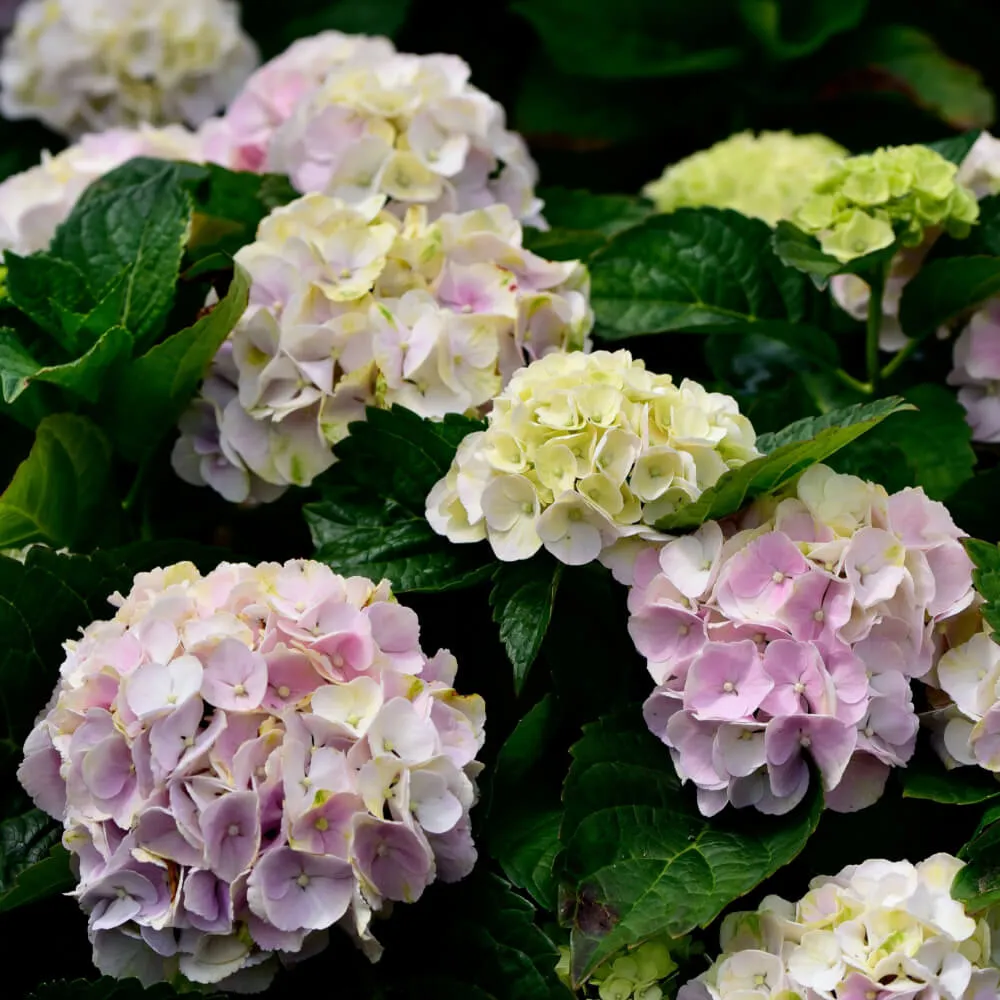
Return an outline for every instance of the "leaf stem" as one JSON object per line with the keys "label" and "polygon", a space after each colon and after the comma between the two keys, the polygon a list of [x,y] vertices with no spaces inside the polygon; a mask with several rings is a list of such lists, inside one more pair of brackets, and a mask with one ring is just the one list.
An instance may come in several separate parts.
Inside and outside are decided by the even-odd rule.
{"label": "leaf stem", "polygon": [[916,350],[922,341],[917,338],[911,338],[882,369],[880,375],[881,379],[887,379],[898,370],[901,366]]}
{"label": "leaf stem", "polygon": [[866,369],[867,379],[872,395],[877,391],[880,378],[882,374],[879,363],[879,336],[883,320],[883,301],[889,264],[885,263],[877,267],[871,276],[866,331]]}
{"label": "leaf stem", "polygon": [[834,374],[842,383],[851,388],[866,395],[871,395],[874,389],[870,383],[860,381],[841,368],[834,370]]}

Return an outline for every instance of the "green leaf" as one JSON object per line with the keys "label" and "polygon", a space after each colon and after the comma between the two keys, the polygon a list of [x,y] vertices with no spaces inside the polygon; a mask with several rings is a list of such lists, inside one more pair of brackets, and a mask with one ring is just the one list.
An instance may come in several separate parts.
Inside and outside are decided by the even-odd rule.
{"label": "green leaf", "polygon": [[[501,749],[494,770],[489,818],[486,826],[489,849],[513,884],[528,891],[541,907],[551,911],[557,908],[557,884],[553,871],[553,863],[560,846],[559,839],[562,811],[560,800],[561,782],[569,762],[564,749],[560,756],[555,739],[559,729],[558,707],[550,693],[523,717]],[[553,760],[558,760],[555,782],[546,781]]]}
{"label": "green leaf", "polygon": [[777,257],[787,266],[809,275],[817,288],[824,289],[833,275],[848,273],[865,276],[886,265],[897,250],[896,243],[845,263],[824,252],[816,238],[804,232],[788,221],[781,220],[773,232],[772,246]]}
{"label": "green leaf", "polygon": [[514,670],[514,689],[519,693],[523,686],[529,670],[537,657],[550,622],[562,565],[545,552],[539,552],[531,560],[500,564],[493,575],[493,586],[490,596],[493,618],[500,626],[500,637]]}
{"label": "green leaf", "polygon": [[818,823],[823,799],[817,786],[802,805],[784,817],[724,813],[710,821],[699,813],[692,790],[681,788],[668,751],[646,728],[639,705],[584,727],[583,738],[572,748],[573,762],[564,789],[565,814],[561,834],[563,848],[555,867],[568,892],[561,908],[571,927],[571,969],[574,982],[582,983],[617,950],[663,932],[676,937],[711,923],[721,911],[798,855]]}
{"label": "green leaf", "polygon": [[708,332],[727,328],[744,333],[763,320],[799,323],[815,305],[817,294],[801,274],[783,266],[770,249],[771,231],[765,223],[723,209],[682,209],[670,214],[654,216],[614,237],[606,248],[596,254],[590,263],[592,283],[591,299],[598,321],[598,334],[606,339],[669,331]]}
{"label": "green leaf", "polygon": [[855,41],[857,52],[854,60],[878,70],[883,80],[903,91],[914,103],[957,129],[968,129],[991,126],[996,113],[993,96],[977,71],[954,60],[940,50],[933,38],[916,28],[902,25],[886,25],[869,29]]}
{"label": "green leaf", "polygon": [[774,0],[740,0],[740,12],[747,26],[771,56],[784,60],[800,58],[818,50],[832,37],[857,26],[867,11],[869,0]]}
{"label": "green leaf", "polygon": [[947,770],[935,753],[919,752],[900,773],[904,797],[931,801],[952,805],[975,805],[1000,797],[1000,783],[995,776],[979,767],[969,765]]}
{"label": "green leaf", "polygon": [[996,641],[1000,630],[1000,546],[967,537],[964,541],[965,547],[975,566],[973,573],[973,580],[976,590],[985,602],[980,610],[984,618],[993,628],[992,638]]}
{"label": "green leaf", "polygon": [[86,313],[73,311],[62,306],[59,302],[55,303],[65,337],[72,338],[78,350],[90,347],[111,327],[120,326],[125,318],[126,300],[129,289],[130,269],[126,269],[104,289],[102,296],[95,306]]}
{"label": "green leaf", "polygon": [[38,809],[33,809],[23,815],[0,821],[0,913],[71,889],[75,883],[69,864],[69,854],[61,845],[62,827]]}
{"label": "green leaf", "polygon": [[727,2],[696,6],[651,0],[620,0],[616,3],[576,3],[570,0],[517,0],[511,8],[531,22],[557,66],[565,73],[601,77],[683,76],[721,71],[739,65],[744,55],[739,44],[739,31]]}
{"label": "green leaf", "polygon": [[839,471],[877,481],[891,493],[912,486],[922,487],[933,500],[944,500],[952,496],[973,474],[976,457],[971,445],[971,431],[963,408],[952,391],[937,384],[922,384],[905,391],[902,396],[917,409],[892,416],[866,436],[837,454],[831,465]]}
{"label": "green leaf", "polygon": [[395,406],[389,412],[369,407],[366,421],[351,423],[348,436],[333,448],[339,462],[317,481],[324,500],[304,507],[318,558],[346,576],[356,572],[388,578],[397,591],[440,591],[470,586],[488,579],[496,564],[486,544],[456,545],[436,534],[425,519],[425,498],[439,479],[446,475],[459,443],[468,433],[482,429],[483,423],[453,414],[442,421],[425,420],[403,407]]}
{"label": "green leaf", "polygon": [[9,328],[0,328],[0,386],[5,403],[13,403],[28,387],[30,377],[39,370],[40,365],[22,345],[15,331]]}
{"label": "green leaf", "polygon": [[76,360],[60,365],[37,368],[28,381],[43,381],[59,386],[93,403],[97,402],[108,376],[113,372],[119,363],[130,356],[133,342],[131,335],[124,327],[116,326],[107,330],[86,353]]}
{"label": "green leaf", "polygon": [[279,19],[274,19],[274,7],[264,4],[259,21],[244,22],[253,37],[261,39],[267,54],[276,54],[296,40],[328,30],[335,30],[351,34],[383,35],[392,37],[403,27],[412,0],[300,0]]}
{"label": "green leaf", "polygon": [[723,475],[714,486],[704,491],[699,498],[658,521],[656,526],[659,530],[673,532],[694,529],[706,521],[728,516],[758,497],[773,493],[792,482],[805,469],[824,460],[876,426],[892,414],[912,407],[897,396],[865,404],[858,404],[817,417],[811,417],[795,422],[777,433],[760,435],[756,443],[763,456]]}
{"label": "green leaf", "polygon": [[52,253],[74,265],[84,275],[91,291],[98,295],[127,269],[124,311],[125,325],[141,342],[156,336],[171,307],[182,256],[191,223],[192,201],[182,185],[179,165],[163,162],[152,172],[145,161],[133,161],[109,173],[89,187],[77,203],[70,217],[60,226],[52,243]]}
{"label": "green leaf", "polygon": [[1000,812],[994,807],[988,814],[976,835],[961,851],[959,855],[967,864],[959,871],[952,885],[952,896],[965,904],[968,911],[974,913],[984,910],[1000,903]]}
{"label": "green leaf", "polygon": [[755,392],[759,387],[778,380],[786,386],[789,375],[807,370],[828,371],[838,368],[840,360],[836,341],[822,329],[812,326],[787,324],[774,321],[760,321],[752,327],[752,332],[734,335],[727,329],[708,335],[705,346],[706,357],[716,377],[730,385],[739,387],[748,392]]}
{"label": "green leaf", "polygon": [[7,292],[13,304],[47,333],[73,358],[79,353],[80,343],[75,331],[71,333],[65,330],[61,312],[77,313],[90,310],[94,305],[94,299],[83,272],[72,263],[44,253],[37,253],[27,257],[21,257],[7,250],[4,255],[4,263],[7,269]]}
{"label": "green leaf", "polygon": [[1000,292],[1000,257],[975,256],[949,258],[930,261],[905,285],[900,302],[899,319],[904,332],[915,338],[924,338],[962,314]]}
{"label": "green leaf", "polygon": [[0,548],[14,548],[39,540],[72,547],[94,529],[93,516],[102,505],[110,468],[110,447],[101,431],[86,418],[67,414],[58,414],[44,419],[37,429],[35,442],[28,457],[18,468],[11,482],[0,498]]}
{"label": "green leaf", "polygon": [[957,525],[970,536],[992,542],[1000,541],[1000,520],[995,516],[993,508],[996,498],[1000,493],[1000,465],[977,473],[972,478],[964,482],[954,494],[948,498],[947,505]]}
{"label": "green leaf", "polygon": [[554,228],[596,233],[611,237],[642,222],[654,212],[653,206],[644,200],[633,196],[610,194],[595,194],[588,191],[554,187],[541,189],[538,194],[543,199],[545,220]]}
{"label": "green leaf", "polygon": [[171,430],[198,387],[213,357],[245,311],[248,302],[250,279],[244,270],[237,267],[226,295],[214,308],[191,326],[171,336],[128,364],[117,381],[109,409],[108,431],[114,435],[116,445],[127,458],[137,460],[150,453]]}
{"label": "green leaf", "polygon": [[982,129],[972,129],[958,135],[925,144],[947,160],[957,166],[961,165],[982,133]]}

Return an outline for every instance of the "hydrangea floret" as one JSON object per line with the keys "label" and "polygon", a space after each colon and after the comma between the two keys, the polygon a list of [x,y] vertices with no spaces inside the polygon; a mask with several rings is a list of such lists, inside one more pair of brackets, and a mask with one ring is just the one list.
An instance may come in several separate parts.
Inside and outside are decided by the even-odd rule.
{"label": "hydrangea floret", "polygon": [[965,237],[978,218],[978,204],[974,194],[957,181],[958,167],[925,145],[880,148],[873,153],[836,160],[793,214],[790,221],[806,232],[817,236],[824,252],[844,263],[892,245],[898,238],[903,247],[918,247],[928,230],[944,231],[956,237]]}
{"label": "hydrangea floret", "polygon": [[919,725],[912,698],[911,680],[929,675],[944,645],[943,628],[973,602],[972,565],[948,510],[915,488],[889,495],[880,487],[817,464],[804,472],[788,495],[759,504],[725,522],[708,522],[695,532],[638,555],[629,599],[630,633],[657,686],[644,705],[646,724],[669,748],[680,778],[695,784],[700,811],[711,816],[730,804],[776,814],[788,812],[805,797],[810,781],[810,763],[820,773],[828,807],[847,812],[868,806],[881,795],[891,768],[905,764],[913,754]]}
{"label": "hydrangea floret", "polygon": [[135,129],[117,128],[87,135],[55,156],[44,154],[39,165],[9,177],[0,184],[0,250],[10,250],[22,255],[47,249],[58,227],[70,214],[80,196],[93,181],[135,157],[147,157],[200,163],[203,159],[200,138],[188,129],[175,125],[161,128],[143,125]]}
{"label": "hydrangea floret", "polygon": [[807,997],[813,1000],[984,1000],[1000,995],[1000,973],[991,955],[991,931],[985,918],[975,919],[950,894],[951,883],[964,862],[945,854],[937,854],[915,865],[907,861],[870,860],[844,868],[837,876],[813,878],[809,892],[795,904],[773,895],[766,898],[756,912],[730,913],[721,928],[721,953],[708,971],[681,988],[677,1000],[790,1000]]}
{"label": "hydrangea floret", "polygon": [[[616,956],[606,961],[588,981],[587,997],[593,989],[601,1000],[661,1000],[666,994],[667,981],[673,977],[678,968],[674,953],[688,958],[693,949],[690,939],[673,939],[663,934],[634,946],[626,947]],[[571,956],[569,947],[561,947],[557,973],[566,986],[571,989],[570,966]]]}
{"label": "hydrangea floret", "polygon": [[222,564],[204,577],[188,562],[138,575],[128,596],[114,595],[115,617],[88,625],[81,638],[67,642],[58,687],[26,743],[18,778],[40,808],[65,824],[63,843],[75,857],[79,883],[74,894],[88,917],[95,964],[107,974],[150,982],[182,976],[195,983],[218,983],[224,988],[264,987],[278,964],[322,947],[326,929],[340,923],[374,958],[379,950],[368,924],[391,901],[413,903],[436,877],[449,882],[468,875],[476,858],[467,815],[475,799],[476,755],[483,741],[484,705],[478,696],[460,697],[453,688],[456,660],[444,649],[429,659],[420,648],[417,615],[393,600],[388,583],[340,577],[319,562],[295,561],[282,564]]}
{"label": "hydrangea floret", "polygon": [[644,187],[643,192],[661,212],[671,212],[679,208],[707,206],[732,209],[750,217],[761,219],[773,227],[780,220],[789,218],[823,175],[831,160],[847,155],[847,151],[833,140],[819,134],[797,135],[787,131],[765,132],[756,135],[751,132],[738,133],[667,168],[662,176]]}
{"label": "hydrangea floret", "polygon": [[388,39],[326,33],[299,42],[259,71],[221,119],[205,126],[206,147],[212,160],[233,169],[266,170],[287,175],[300,193],[321,192],[352,202],[383,193],[393,205],[424,204],[432,218],[444,213],[469,211],[495,203],[506,204],[517,219],[538,226],[542,203],[533,195],[538,171],[521,137],[507,129],[503,106],[470,84],[470,67],[454,55],[416,55],[397,52]]}
{"label": "hydrangea floret", "polygon": [[1000,443],[1000,299],[993,298],[974,314],[955,342],[953,352],[953,369],[947,377],[948,384],[958,386],[958,399],[966,411],[967,421],[971,427],[973,440],[988,443]]}
{"label": "hydrangea floret", "polygon": [[592,323],[587,270],[577,261],[549,262],[522,248],[522,228],[505,205],[443,216],[431,224],[423,207],[413,205],[402,222],[386,209],[383,195],[352,205],[321,194],[310,194],[272,213],[260,226],[256,241],[235,255],[252,279],[250,307],[216,361],[199,401],[184,420],[173,460],[178,473],[189,482],[210,484],[229,500],[266,499],[290,484],[305,485],[334,462],[331,446],[346,435],[349,421],[364,419],[365,406],[401,404],[427,418],[478,410],[488,404],[518,368],[549,353],[585,348]]}
{"label": "hydrangea floret", "polygon": [[658,519],[696,498],[728,471],[758,456],[753,428],[731,397],[708,391],[689,379],[676,386],[670,376],[653,374],[627,351],[547,356],[518,372],[492,406],[486,431],[472,433],[462,441],[448,475],[437,484],[427,498],[427,518],[434,529],[456,543],[488,539],[498,559],[509,562],[528,558],[543,547],[563,563],[577,566],[598,558],[613,560],[622,541],[665,538],[653,527]]}
{"label": "hydrangea floret", "polygon": [[71,137],[112,127],[181,122],[196,126],[223,108],[236,95],[258,62],[257,48],[241,28],[238,3],[229,0],[28,0],[19,7],[13,31],[6,39],[0,64],[0,109],[8,118],[37,118],[55,131]]}

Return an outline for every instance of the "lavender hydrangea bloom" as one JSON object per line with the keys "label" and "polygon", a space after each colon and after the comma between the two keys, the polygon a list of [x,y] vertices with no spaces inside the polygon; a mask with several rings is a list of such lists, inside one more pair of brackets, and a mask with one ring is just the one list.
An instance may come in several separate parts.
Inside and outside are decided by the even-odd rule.
{"label": "lavender hydrangea bloom", "polygon": [[470,873],[476,857],[467,816],[476,799],[476,755],[483,742],[484,705],[453,690],[455,660],[446,650],[429,659],[420,648],[417,616],[394,602],[387,583],[336,576],[327,566],[298,560],[281,565],[223,564],[203,578],[189,563],[138,575],[128,596],[114,595],[115,618],[89,626],[81,639],[68,642],[57,693],[26,742],[19,778],[37,805],[65,824],[64,843],[79,861],[78,900],[88,916],[95,963],[106,974],[152,982],[176,977],[246,991],[265,988],[278,966],[321,949],[327,929],[341,921],[366,952],[377,957],[378,945],[367,928],[372,914],[389,900],[412,902],[438,877],[450,882]]}

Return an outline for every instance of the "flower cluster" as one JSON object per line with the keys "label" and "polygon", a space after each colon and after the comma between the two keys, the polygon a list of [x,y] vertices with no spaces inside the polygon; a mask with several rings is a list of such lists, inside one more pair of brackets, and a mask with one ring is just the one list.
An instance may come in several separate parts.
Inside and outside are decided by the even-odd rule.
{"label": "flower cluster", "polygon": [[676,387],[669,376],[652,374],[626,351],[549,356],[518,372],[492,406],[487,430],[466,436],[446,477],[435,486],[427,500],[427,517],[433,528],[456,543],[488,539],[497,557],[507,562],[529,558],[543,546],[564,564],[579,565],[599,558],[612,560],[618,544],[629,539],[663,539],[653,526],[660,518],[696,498],[728,471],[758,456],[753,428],[730,396],[707,392],[700,384],[686,379]]}
{"label": "flower cluster", "polygon": [[667,168],[661,178],[646,185],[643,192],[661,212],[671,212],[679,208],[708,206],[735,210],[747,216],[761,219],[771,225],[788,218],[813,189],[813,185],[823,176],[831,160],[845,156],[847,151],[830,139],[818,134],[796,135],[786,131],[765,132],[755,135],[750,132],[736,134]]}
{"label": "flower cluster", "polygon": [[967,421],[971,427],[973,440],[992,443],[1000,442],[1000,298],[993,298],[972,316],[968,324],[955,342],[953,353],[954,368],[947,378],[948,383],[959,387],[958,399],[966,411]]}
{"label": "flower cluster", "polygon": [[697,531],[639,555],[635,565],[635,584],[629,596],[630,632],[657,686],[643,708],[648,726],[669,748],[681,779],[696,784],[700,811],[711,816],[729,804],[783,814],[803,799],[809,784],[809,760],[819,769],[829,807],[848,812],[872,804],[881,794],[891,767],[904,764],[913,753],[918,727],[909,682],[929,674],[937,657],[936,626],[953,618],[973,601],[972,564],[947,509],[915,488],[888,495],[879,487],[816,465],[802,474],[790,496],[755,507],[733,522],[708,522]]}
{"label": "flower cluster", "polygon": [[889,246],[898,238],[903,246],[914,247],[922,243],[927,229],[940,229],[958,237],[964,237],[978,217],[978,204],[974,195],[957,181],[958,168],[929,147],[917,145],[882,148],[872,153],[836,161],[792,215],[791,221],[807,232],[816,235],[824,252],[843,262]]}
{"label": "flower cluster", "polygon": [[13,32],[6,40],[0,66],[0,109],[9,118],[37,118],[54,130],[71,137],[119,125],[179,122],[197,125],[222,108],[237,93],[258,62],[256,46],[240,28],[238,4],[230,0],[36,0],[28,0],[19,8]]}
{"label": "flower cluster", "polygon": [[450,882],[466,876],[476,861],[467,815],[475,797],[476,755],[483,741],[484,703],[454,692],[455,659],[444,649],[429,660],[420,649],[417,617],[392,599],[388,583],[341,577],[317,562],[223,564],[204,577],[187,562],[137,576],[129,596],[114,595],[115,618],[90,624],[79,640],[68,642],[57,691],[27,741],[19,778],[38,806],[65,824],[64,845],[75,855],[80,881],[74,894],[88,915],[95,962],[102,971],[149,982],[181,975],[194,982],[246,987],[246,979],[267,982],[277,963],[322,946],[321,932],[339,922],[373,955],[379,951],[369,928],[370,916],[390,901],[414,902],[437,876]]}
{"label": "flower cluster", "polygon": [[13,175],[0,183],[0,250],[11,250],[21,255],[47,249],[57,228],[70,214],[78,199],[90,183],[131,159],[139,156],[193,162],[202,162],[201,143],[197,135],[180,126],[155,127],[144,125],[136,129],[115,129],[86,135],[77,143],[55,156],[45,155],[39,165],[21,173]]}
{"label": "flower cluster", "polygon": [[[618,956],[608,960],[588,981],[588,986],[595,987],[600,1000],[661,1000],[667,980],[677,972],[678,965],[671,952],[687,957],[692,950],[689,939],[678,940],[662,935],[632,947],[625,948]],[[573,988],[570,976],[570,948],[561,946],[557,973],[567,988]]]}
{"label": "flower cluster", "polygon": [[813,878],[809,892],[795,904],[774,896],[765,899],[757,912],[732,913],[724,919],[721,932],[722,953],[706,973],[682,987],[677,1000],[774,1000],[804,996],[817,1000],[986,1000],[1000,995],[1000,974],[990,953],[990,930],[985,920],[974,920],[950,894],[951,882],[964,863],[943,853],[918,863],[871,860],[844,869],[838,876]]}
{"label": "flower cluster", "polygon": [[212,160],[233,169],[262,170],[286,174],[300,193],[321,192],[352,202],[383,193],[394,203],[427,205],[431,218],[446,212],[462,212],[496,203],[507,204],[516,218],[538,225],[541,203],[533,194],[538,172],[521,137],[506,128],[503,107],[469,83],[470,67],[457,56],[398,54],[388,40],[328,32],[300,41],[258,71],[222,118],[205,126],[206,147]]}
{"label": "flower cluster", "polygon": [[313,193],[269,215],[260,226],[256,242],[240,250],[235,258],[252,276],[251,305],[219,357],[200,400],[186,420],[173,459],[180,476],[196,484],[209,483],[230,500],[261,499],[290,484],[305,485],[334,462],[331,445],[345,436],[349,421],[364,419],[365,405],[403,405],[427,418],[483,408],[525,362],[552,352],[584,348],[591,323],[587,271],[577,262],[548,262],[523,249],[521,226],[503,204],[427,222],[425,209],[413,205],[402,222],[385,209],[381,195],[354,205]]}

